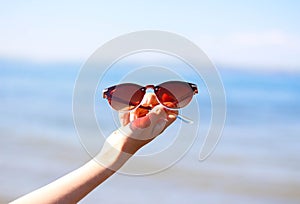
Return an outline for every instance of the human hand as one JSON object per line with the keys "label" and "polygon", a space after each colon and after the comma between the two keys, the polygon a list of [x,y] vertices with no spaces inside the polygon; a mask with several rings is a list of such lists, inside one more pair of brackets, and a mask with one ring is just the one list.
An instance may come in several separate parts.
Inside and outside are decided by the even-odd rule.
{"label": "human hand", "polygon": [[108,138],[110,144],[116,144],[121,141],[127,145],[118,148],[118,149],[122,148],[122,151],[132,154],[145,145],[151,141],[165,130],[169,126],[175,121],[178,113],[178,111],[167,109],[160,105],[157,100],[155,95],[151,93],[147,93],[144,98],[140,106],[136,109],[132,111],[119,114],[121,126],[112,136]]}

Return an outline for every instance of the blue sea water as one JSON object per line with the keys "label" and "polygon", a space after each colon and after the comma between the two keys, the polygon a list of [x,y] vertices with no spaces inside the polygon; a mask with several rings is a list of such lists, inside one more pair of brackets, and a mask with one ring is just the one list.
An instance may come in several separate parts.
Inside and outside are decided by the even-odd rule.
{"label": "blue sea water", "polygon": [[1,122],[2,126],[12,128],[16,125],[25,129],[35,128],[39,127],[42,129],[49,127],[51,129],[60,129],[69,128],[73,125],[71,116],[72,106],[72,96],[74,83],[76,78],[78,69],[74,68],[68,64],[67,66],[54,64],[46,65],[20,63],[4,64],[2,62],[1,71],[1,86],[0,90],[1,104]]}
{"label": "blue sea water", "polygon": [[[300,199],[296,192],[300,191],[300,125],[300,73],[293,73],[282,71],[268,71],[233,69],[220,68],[220,73],[225,89],[227,104],[227,117],[222,137],[215,152],[207,162],[202,164],[196,161],[201,144],[197,141],[186,158],[171,170],[157,176],[161,181],[160,185],[165,185],[168,194],[177,193],[177,196],[166,198],[166,202],[173,203],[182,201],[187,197],[191,198],[191,203],[196,203],[200,198],[210,203],[217,203],[224,198],[229,201],[238,203],[242,201],[249,204],[253,201],[260,203],[298,203]],[[13,154],[8,155],[9,150],[2,147],[16,146],[27,135],[42,135],[42,137],[49,137],[51,142],[57,142],[66,145],[78,140],[74,126],[72,112],[72,98],[75,81],[81,67],[80,63],[46,63],[16,62],[8,60],[0,60],[0,114],[1,166],[7,165],[14,158]],[[98,191],[98,196],[105,200],[109,201],[105,194],[113,194],[114,185],[120,181],[144,188],[148,185],[154,193],[148,195],[148,203],[156,202],[154,198],[150,198],[160,192],[155,191],[156,182],[149,177],[143,181],[149,184],[139,184],[137,178],[125,177],[115,177],[106,189]],[[171,174],[177,175],[188,173],[193,174],[194,169],[207,177],[207,171],[213,174],[212,182],[207,191],[199,192],[195,180],[186,176],[185,181],[178,180],[178,187]],[[2,186],[0,197],[10,199],[20,192],[24,193],[20,188],[25,186],[15,181],[5,190]],[[17,176],[18,169],[11,170],[8,165],[7,170],[2,173],[0,180],[7,184],[7,178]],[[85,202],[93,201],[92,195],[97,198],[97,192],[91,195]],[[23,167],[35,162],[35,158],[33,157]],[[129,195],[134,196],[134,191],[127,191]],[[16,135],[13,137],[8,137],[7,133]],[[134,201],[143,200],[140,196]],[[17,193],[10,192],[13,187]],[[207,178],[201,182],[210,182]],[[199,186],[206,185],[200,182]],[[42,167],[39,171],[45,171]],[[26,151],[31,151],[27,147]]]}

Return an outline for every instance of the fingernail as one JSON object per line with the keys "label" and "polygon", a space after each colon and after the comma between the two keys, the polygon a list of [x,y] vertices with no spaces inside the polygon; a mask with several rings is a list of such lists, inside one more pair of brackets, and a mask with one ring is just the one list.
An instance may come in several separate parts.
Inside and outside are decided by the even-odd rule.
{"label": "fingernail", "polygon": [[169,114],[168,117],[170,119],[175,119],[176,117],[176,115]]}

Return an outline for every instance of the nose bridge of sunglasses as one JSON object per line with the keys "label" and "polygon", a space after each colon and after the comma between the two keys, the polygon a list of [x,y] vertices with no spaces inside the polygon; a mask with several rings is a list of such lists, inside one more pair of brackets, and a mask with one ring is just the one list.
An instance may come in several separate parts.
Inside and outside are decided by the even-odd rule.
{"label": "nose bridge of sunglasses", "polygon": [[150,106],[157,105],[159,103],[157,99],[157,96],[155,94],[155,86],[153,85],[148,85],[144,87],[143,90],[145,94],[140,104],[140,105],[144,106],[145,105]]}
{"label": "nose bridge of sunglasses", "polygon": [[148,85],[144,87],[143,86],[142,91],[144,91],[146,93],[154,93],[155,86],[153,85]]}
{"label": "nose bridge of sunglasses", "polygon": [[149,89],[153,89],[152,90],[156,87],[153,85],[146,85],[145,88],[149,90]]}

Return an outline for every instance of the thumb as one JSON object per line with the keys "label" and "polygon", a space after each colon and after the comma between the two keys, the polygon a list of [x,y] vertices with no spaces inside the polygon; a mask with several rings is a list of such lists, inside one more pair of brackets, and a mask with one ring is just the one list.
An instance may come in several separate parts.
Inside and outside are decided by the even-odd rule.
{"label": "thumb", "polygon": [[167,122],[166,119],[161,119],[159,120],[158,120],[153,129],[152,135],[155,137],[162,133],[165,128]]}

